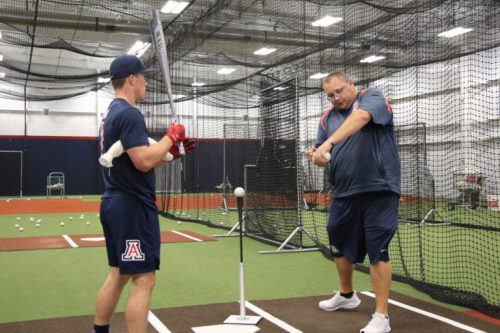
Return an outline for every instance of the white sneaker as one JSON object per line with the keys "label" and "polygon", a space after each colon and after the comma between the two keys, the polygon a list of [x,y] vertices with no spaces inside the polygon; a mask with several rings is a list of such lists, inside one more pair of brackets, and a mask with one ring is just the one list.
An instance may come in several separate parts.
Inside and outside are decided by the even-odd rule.
{"label": "white sneaker", "polygon": [[362,302],[357,296],[355,292],[351,298],[346,298],[340,295],[340,292],[336,292],[336,294],[330,299],[319,302],[319,308],[325,311],[334,311],[338,309],[352,309],[357,307]]}
{"label": "white sneaker", "polygon": [[360,333],[387,333],[391,331],[391,329],[389,325],[389,319],[386,315],[376,313],[372,315],[372,318],[366,326],[360,330]]}

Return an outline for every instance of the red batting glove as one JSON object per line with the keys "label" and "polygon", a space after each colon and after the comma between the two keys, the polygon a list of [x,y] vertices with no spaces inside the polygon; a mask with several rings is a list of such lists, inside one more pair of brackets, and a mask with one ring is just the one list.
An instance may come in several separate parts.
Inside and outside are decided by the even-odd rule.
{"label": "red batting glove", "polygon": [[168,129],[166,134],[171,140],[173,144],[173,145],[177,145],[178,143],[183,141],[186,139],[185,134],[185,129],[183,125],[181,124],[175,123],[177,124],[172,124]]}
{"label": "red batting glove", "polygon": [[[186,138],[181,142],[183,142],[184,148],[186,155],[190,153],[194,148],[196,148],[196,142],[188,138]],[[178,157],[182,157],[182,154],[181,156],[178,149],[178,145],[173,144],[169,152],[171,154],[172,154],[174,160],[180,158]]]}

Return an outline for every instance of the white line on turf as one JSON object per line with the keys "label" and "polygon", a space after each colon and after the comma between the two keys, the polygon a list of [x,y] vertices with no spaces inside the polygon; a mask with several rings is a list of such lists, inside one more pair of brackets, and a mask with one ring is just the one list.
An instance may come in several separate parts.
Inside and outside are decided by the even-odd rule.
{"label": "white line on turf", "polygon": [[[453,320],[443,317],[421,309],[413,307],[397,301],[389,299],[389,303],[408,310],[443,322],[456,327],[472,333],[485,333],[487,332],[465,325]],[[375,298],[374,294],[370,292],[360,292],[363,294]]]}
{"label": "white line on turf", "polygon": [[204,241],[200,239],[186,234],[178,231],[171,231],[174,233],[179,235],[190,239],[196,241],[201,242]]}
{"label": "white line on turf", "polygon": [[62,236],[70,246],[74,248],[78,248],[79,246],[67,235],[62,235]]}
{"label": "white line on turf", "polygon": [[149,310],[148,316],[148,320],[149,322],[157,332],[162,333],[170,333],[172,332],[150,311]]}
{"label": "white line on turf", "polygon": [[245,306],[250,310],[276,325],[286,331],[292,333],[301,333],[303,332],[299,330],[290,325],[283,321],[277,318],[260,308],[247,301],[245,301]]}
{"label": "white line on turf", "polygon": [[94,242],[105,241],[105,237],[83,237],[85,238],[80,238],[80,240],[85,241]]}

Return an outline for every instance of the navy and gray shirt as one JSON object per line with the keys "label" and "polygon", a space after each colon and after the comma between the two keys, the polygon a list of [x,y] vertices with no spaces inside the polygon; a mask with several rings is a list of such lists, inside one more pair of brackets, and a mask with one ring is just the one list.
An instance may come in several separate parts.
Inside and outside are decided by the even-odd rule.
{"label": "navy and gray shirt", "polygon": [[[124,150],[140,146],[149,145],[148,140],[148,133],[143,115],[137,108],[131,105],[125,100],[120,98],[116,98],[110,103],[106,117],[103,119],[100,130],[100,146],[101,154],[106,152],[117,140],[121,140]],[[105,190],[103,197],[123,196],[136,198],[152,208],[156,210],[155,190],[155,173],[153,169],[145,173],[135,168],[133,163],[128,154],[124,153],[113,160],[113,168],[103,168],[103,175]]]}
{"label": "navy and gray shirt", "polygon": [[331,153],[330,172],[330,181],[334,187],[333,198],[343,198],[357,195],[361,193],[387,191],[400,194],[400,163],[396,144],[392,110],[386,97],[377,89],[371,88],[359,92],[351,108],[347,110],[332,108],[326,111],[321,118],[317,134],[316,147],[318,147],[339,128],[350,114],[358,108],[369,112],[373,119],[360,130],[334,146]]}

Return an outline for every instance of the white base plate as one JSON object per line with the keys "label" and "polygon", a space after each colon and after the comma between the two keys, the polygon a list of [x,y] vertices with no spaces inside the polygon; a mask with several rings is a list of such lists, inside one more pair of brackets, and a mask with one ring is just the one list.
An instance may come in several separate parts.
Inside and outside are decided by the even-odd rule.
{"label": "white base plate", "polygon": [[259,327],[252,325],[245,325],[219,324],[221,325],[216,325],[201,327],[195,327],[191,330],[196,333],[254,333],[259,331],[260,329]]}
{"label": "white base plate", "polygon": [[239,324],[254,325],[258,323],[261,319],[263,317],[257,316],[247,316],[243,317],[239,315],[231,315],[223,322],[226,324]]}

